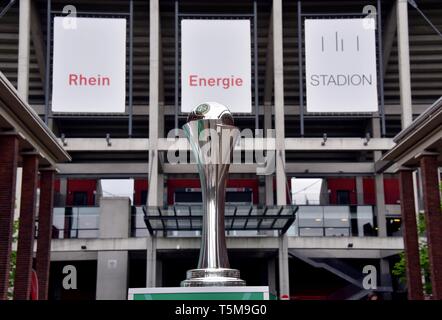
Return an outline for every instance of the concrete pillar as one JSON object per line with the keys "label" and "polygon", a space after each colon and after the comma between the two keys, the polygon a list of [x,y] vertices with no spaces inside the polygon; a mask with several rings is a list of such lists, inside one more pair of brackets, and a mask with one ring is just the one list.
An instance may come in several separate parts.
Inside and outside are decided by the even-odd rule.
{"label": "concrete pillar", "polygon": [[[380,282],[382,287],[391,288],[392,288],[392,280],[390,266],[389,260],[385,258],[381,258],[380,261]],[[391,300],[391,293],[386,291],[383,295],[384,300]]]}
{"label": "concrete pillar", "polygon": [[[127,299],[128,259],[128,251],[99,251],[97,255],[97,275],[96,300],[123,300]],[[99,224],[100,238],[128,238],[130,235],[130,199],[126,197],[115,197],[111,198],[101,198],[100,205],[100,220]]]}
{"label": "concrete pillar", "polygon": [[406,260],[406,269],[408,292],[408,300],[423,300],[423,292],[421,268],[420,262],[418,238],[418,233],[416,219],[415,203],[413,181],[413,172],[410,170],[403,170],[399,171],[400,185],[401,213],[402,217],[402,227]]}
{"label": "concrete pillar", "polygon": [[38,155],[34,154],[23,155],[23,167],[21,207],[20,211],[19,228],[17,251],[16,270],[14,284],[14,300],[26,300],[30,299],[32,269],[34,242],[36,207],[37,194],[38,176]]}
{"label": "concrete pillar", "polygon": [[375,179],[375,187],[376,205],[375,209],[377,218],[378,232],[378,237],[387,237],[386,219],[385,215],[386,211],[385,199],[384,188],[384,174],[376,174]]}
{"label": "concrete pillar", "polygon": [[127,300],[127,279],[128,257],[128,251],[99,251],[97,258],[97,275],[96,298],[98,300]]}
{"label": "concrete pillar", "polygon": [[[277,197],[276,201],[277,205],[286,205],[287,201],[285,165],[285,145],[284,100],[283,56],[282,0],[273,0],[272,14],[273,40],[274,78],[274,94],[275,116],[276,152],[276,187]],[[286,233],[279,238],[279,286],[281,299],[288,299],[290,295],[289,284],[288,251],[288,241]]]}
{"label": "concrete pillar", "polygon": [[18,75],[17,88],[20,95],[24,101],[28,101],[29,83],[29,72],[30,50],[30,35],[31,13],[31,0],[20,0],[19,5],[19,32],[18,65]]}
{"label": "concrete pillar", "polygon": [[157,279],[156,270],[157,265],[156,256],[156,238],[149,235],[146,239],[147,243],[146,262],[146,287],[155,287],[156,285],[156,277]]}
{"label": "concrete pillar", "polygon": [[[266,175],[265,178],[265,204],[268,205],[273,205],[274,203],[273,185],[274,175],[272,174],[270,175]],[[271,105],[267,103],[264,107],[264,121],[265,137],[269,138],[270,136],[270,131],[267,131],[273,128],[272,127],[272,114]]]}
{"label": "concrete pillar", "polygon": [[[163,110],[159,109],[163,107],[159,105],[160,83],[160,59],[159,55],[160,49],[160,30],[159,25],[160,21],[159,6],[159,0],[151,0],[149,12],[150,16],[150,60],[149,77],[150,81],[149,86],[149,149],[148,206],[159,206],[163,204],[163,195],[164,177],[159,172],[158,139],[163,129],[162,121],[164,121]],[[147,241],[146,262],[146,287],[155,287],[156,279],[156,241],[154,237],[148,236],[146,240]]]}
{"label": "concrete pillar", "polygon": [[356,188],[357,204],[360,205],[364,205],[364,194],[363,181],[363,177],[361,176],[356,176]]}
{"label": "concrete pillar", "polygon": [[398,53],[399,74],[400,94],[400,101],[402,109],[402,129],[404,129],[410,125],[413,119],[412,106],[411,84],[410,67],[409,39],[408,20],[408,2],[405,0],[396,0],[397,6],[397,31]]}
{"label": "concrete pillar", "polygon": [[158,287],[162,287],[162,262],[161,260],[157,260],[156,263],[156,279],[155,286]]}
{"label": "concrete pillar", "polygon": [[60,207],[64,207],[66,206],[67,194],[67,182],[68,182],[67,178],[60,178],[60,202],[58,205],[62,206]]}
{"label": "concrete pillar", "polygon": [[272,19],[273,27],[274,71],[274,94],[275,116],[276,151],[276,179],[277,205],[286,205],[287,203],[285,164],[285,125],[284,121],[285,117],[284,112],[284,90],[283,67],[283,48],[282,13],[282,0],[273,0],[273,15]]}
{"label": "concrete pillar", "polygon": [[16,184],[16,179],[19,141],[17,135],[0,135],[0,300],[6,300],[9,283],[10,259],[11,252],[12,234],[14,215]]}
{"label": "concrete pillar", "polygon": [[160,37],[159,22],[160,18],[159,13],[159,0],[150,0],[150,39],[149,43],[150,47],[150,55],[149,60],[150,64],[149,71],[149,174],[148,181],[149,185],[148,192],[148,206],[155,206],[162,205],[163,201],[163,178],[159,171],[158,139],[159,137],[161,126],[157,125],[164,119],[160,119],[159,92],[159,76],[160,70],[159,57]]}
{"label": "concrete pillar", "polygon": [[54,185],[55,171],[48,170],[46,171],[41,171],[40,178],[40,198],[38,218],[39,218],[36,261],[36,269],[38,277],[38,296],[39,300],[48,300],[49,271],[50,265],[50,254],[52,234],[53,203],[54,195]]}
{"label": "concrete pillar", "polygon": [[286,234],[279,237],[279,249],[278,253],[279,271],[279,298],[287,301],[290,297],[289,274],[288,247],[288,238]]}
{"label": "concrete pillar", "polygon": [[[378,236],[383,237],[387,237],[386,220],[386,216],[385,218],[386,212],[385,198],[384,183],[384,174],[376,174],[374,178],[375,180],[375,196],[376,202],[375,211],[377,218],[378,232]],[[379,119],[373,119],[372,123],[373,129],[373,138],[381,138],[381,133]],[[374,154],[374,161],[375,163],[382,158],[382,151],[374,151],[373,156]]]}
{"label": "concrete pillar", "polygon": [[434,300],[442,300],[442,223],[441,204],[439,184],[438,154],[426,154],[421,156],[420,160],[420,164],[422,172],[424,207],[428,247],[432,288],[432,296]]}
{"label": "concrete pillar", "polygon": [[276,297],[276,262],[274,258],[270,258],[272,259],[269,259],[267,264],[268,266],[267,271],[268,279],[268,283],[269,291],[270,293],[275,295]]}
{"label": "concrete pillar", "polygon": [[102,197],[100,203],[99,232],[99,238],[128,238],[130,235],[130,198],[126,197]]}

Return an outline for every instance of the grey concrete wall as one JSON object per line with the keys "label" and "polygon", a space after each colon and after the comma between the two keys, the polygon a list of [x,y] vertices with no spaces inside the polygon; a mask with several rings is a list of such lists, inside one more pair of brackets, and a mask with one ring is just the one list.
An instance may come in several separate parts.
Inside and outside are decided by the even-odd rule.
{"label": "grey concrete wall", "polygon": [[110,198],[104,197],[100,199],[99,238],[128,238],[130,235],[130,199],[126,197],[114,197]]}
{"label": "grey concrete wall", "polygon": [[127,278],[128,258],[128,251],[98,251],[97,268],[97,274],[96,297],[97,300],[123,300],[127,299],[127,288],[128,282]]}
{"label": "grey concrete wall", "polygon": [[[97,273],[96,296],[96,300],[123,300],[127,299],[128,259],[128,250],[120,251],[99,251],[97,255]],[[116,238],[128,238],[130,235],[130,199],[126,197],[114,197],[110,198],[104,197],[100,199],[99,237],[103,239]]]}

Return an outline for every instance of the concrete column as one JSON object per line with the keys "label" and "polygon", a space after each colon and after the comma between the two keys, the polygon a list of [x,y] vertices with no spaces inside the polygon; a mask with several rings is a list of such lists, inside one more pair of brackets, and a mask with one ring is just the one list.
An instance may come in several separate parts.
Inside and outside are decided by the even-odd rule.
{"label": "concrete column", "polygon": [[[285,139],[284,106],[284,89],[283,66],[283,37],[282,0],[273,0],[272,15],[273,38],[274,92],[275,118],[276,150],[276,187],[277,197],[276,201],[277,205],[286,205],[287,203],[285,164]],[[289,284],[288,249],[288,241],[286,233],[279,238],[279,293],[281,299],[288,299],[290,295]]]}
{"label": "concrete column", "polygon": [[429,256],[432,290],[432,296],[434,300],[442,300],[442,223],[441,204],[439,184],[438,154],[421,155],[420,164],[422,172],[424,207]]}
{"label": "concrete column", "polygon": [[49,271],[50,265],[50,253],[52,234],[53,203],[54,193],[54,185],[55,171],[50,170],[46,171],[41,171],[40,182],[40,196],[39,211],[38,215],[39,219],[39,228],[37,244],[36,265],[36,269],[38,277],[38,296],[39,300],[48,300]]}
{"label": "concrete column", "polygon": [[20,0],[19,5],[19,38],[18,61],[18,75],[17,88],[20,95],[24,101],[28,101],[29,83],[29,71],[30,49],[30,35],[31,13],[31,0]]}
{"label": "concrete column", "polygon": [[59,205],[63,207],[66,206],[67,194],[67,182],[68,182],[67,178],[60,178],[60,199],[61,203]]}
{"label": "concrete column", "polygon": [[156,238],[149,235],[146,239],[147,243],[146,262],[146,287],[155,287],[156,285],[156,269],[157,265],[156,256]]}
{"label": "concrete column", "polygon": [[[376,202],[375,211],[377,218],[378,232],[378,236],[383,237],[387,237],[386,220],[386,216],[385,218],[386,212],[385,198],[384,183],[384,174],[376,174],[374,178],[375,180],[375,194]],[[381,133],[379,119],[373,119],[372,123],[373,129],[373,138],[381,138]],[[374,151],[374,163],[375,163],[382,158],[382,151]]]}
{"label": "concrete column", "polygon": [[99,238],[128,238],[130,235],[130,198],[126,197],[102,197],[100,203],[99,232]]}
{"label": "concrete column", "polygon": [[[380,282],[382,287],[391,288],[392,288],[392,280],[390,266],[389,260],[385,258],[381,258],[380,261]],[[384,300],[391,300],[391,293],[386,291],[383,295]]]}
{"label": "concrete column", "polygon": [[288,238],[286,234],[279,237],[279,249],[278,253],[279,271],[279,298],[287,301],[290,297],[289,277],[288,244]]}
{"label": "concrete column", "polygon": [[363,177],[361,176],[356,176],[356,188],[357,204],[359,205],[363,205],[364,203],[364,194],[363,181]]}
{"label": "concrete column", "polygon": [[0,135],[0,300],[6,300],[9,284],[10,261],[12,237],[12,231],[14,216],[16,185],[16,179],[19,141],[16,135]]}
{"label": "concrete column", "polygon": [[413,180],[413,172],[410,170],[403,170],[399,171],[400,185],[401,213],[402,217],[402,227],[406,260],[406,269],[408,292],[408,300],[423,300],[423,292],[421,268],[420,262],[418,238],[418,233],[416,221]]}
{"label": "concrete column", "polygon": [[268,266],[267,272],[268,278],[268,282],[269,292],[272,294],[276,295],[276,262],[274,258],[270,258],[272,259],[269,259],[267,264]]}
{"label": "concrete column", "polygon": [[159,173],[158,141],[161,125],[159,127],[161,113],[159,109],[159,76],[160,70],[159,57],[160,37],[159,22],[160,18],[159,11],[159,0],[150,0],[150,42],[149,40],[150,50],[149,85],[149,174],[148,181],[149,185],[148,192],[148,206],[155,206],[162,205],[163,199],[162,187],[163,185],[163,177]]}
{"label": "concrete column", "polygon": [[[273,205],[274,203],[273,184],[274,176],[273,174],[271,175],[266,175],[265,178],[265,204],[268,205]],[[270,137],[269,132],[268,130],[272,129],[272,112],[270,103],[264,105],[264,123],[265,135],[268,139]]]}
{"label": "concrete column", "polygon": [[162,262],[161,260],[157,260],[156,263],[156,279],[155,286],[158,287],[162,287]]}
{"label": "concrete column", "polygon": [[386,211],[385,199],[384,188],[384,174],[377,174],[375,177],[376,206],[375,209],[377,218],[378,232],[378,237],[387,237],[386,219],[385,215]]}
{"label": "concrete column", "polygon": [[[159,98],[160,90],[160,59],[159,55],[160,49],[160,30],[159,26],[160,22],[159,5],[159,0],[150,0],[150,60],[149,77],[150,81],[149,86],[149,149],[148,206],[158,206],[163,204],[163,193],[164,177],[159,172],[158,137],[163,129],[162,121],[164,121],[163,110],[160,110]],[[147,241],[146,262],[146,287],[155,287],[156,277],[156,241],[154,237],[148,236],[146,240]]]}
{"label": "concrete column", "polygon": [[31,288],[32,265],[33,257],[34,241],[35,221],[38,178],[38,155],[32,154],[30,155],[23,155],[23,167],[21,207],[20,211],[19,228],[17,251],[16,270],[14,284],[14,300],[28,300],[30,296]]}
{"label": "concrete column", "polygon": [[276,153],[276,177],[277,205],[285,205],[287,204],[285,164],[285,139],[284,106],[284,90],[283,67],[283,43],[282,10],[282,0],[273,0],[273,14],[272,21],[273,25],[274,71],[274,93],[275,115]]}
{"label": "concrete column", "polygon": [[411,124],[413,115],[412,110],[411,80],[410,71],[409,35],[408,24],[408,2],[405,0],[397,0],[397,31],[398,53],[399,74],[400,94],[400,101],[402,109],[402,129],[404,129]]}
{"label": "concrete column", "polygon": [[[97,255],[97,275],[96,300],[123,300],[127,299],[128,257],[128,251],[99,251]],[[115,197],[113,198],[101,198],[100,205],[100,221],[99,226],[100,234],[100,238],[128,238],[130,235],[130,199],[126,197]]]}
{"label": "concrete column", "polygon": [[97,275],[96,298],[98,300],[127,300],[127,279],[128,257],[128,251],[99,251],[97,259]]}

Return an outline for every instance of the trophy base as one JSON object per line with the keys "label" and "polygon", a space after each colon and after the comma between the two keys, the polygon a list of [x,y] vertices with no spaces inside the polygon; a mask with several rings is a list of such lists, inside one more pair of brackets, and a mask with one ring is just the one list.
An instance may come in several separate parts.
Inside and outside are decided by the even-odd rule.
{"label": "trophy base", "polygon": [[187,279],[181,282],[181,287],[214,287],[237,286],[244,286],[246,285],[245,281],[239,278],[240,274],[239,270],[233,269],[221,268],[219,269],[194,269],[187,271]]}

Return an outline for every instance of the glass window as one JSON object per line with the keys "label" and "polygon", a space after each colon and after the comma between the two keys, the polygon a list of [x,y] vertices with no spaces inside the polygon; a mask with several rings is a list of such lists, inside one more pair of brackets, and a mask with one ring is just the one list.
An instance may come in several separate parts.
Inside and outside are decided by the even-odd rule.
{"label": "glass window", "polygon": [[323,227],[323,207],[321,206],[300,206],[297,214],[299,227]]}
{"label": "glass window", "polygon": [[350,214],[349,207],[347,206],[324,206],[324,226],[327,227],[335,227],[348,228],[350,227],[350,223],[349,218]]}

